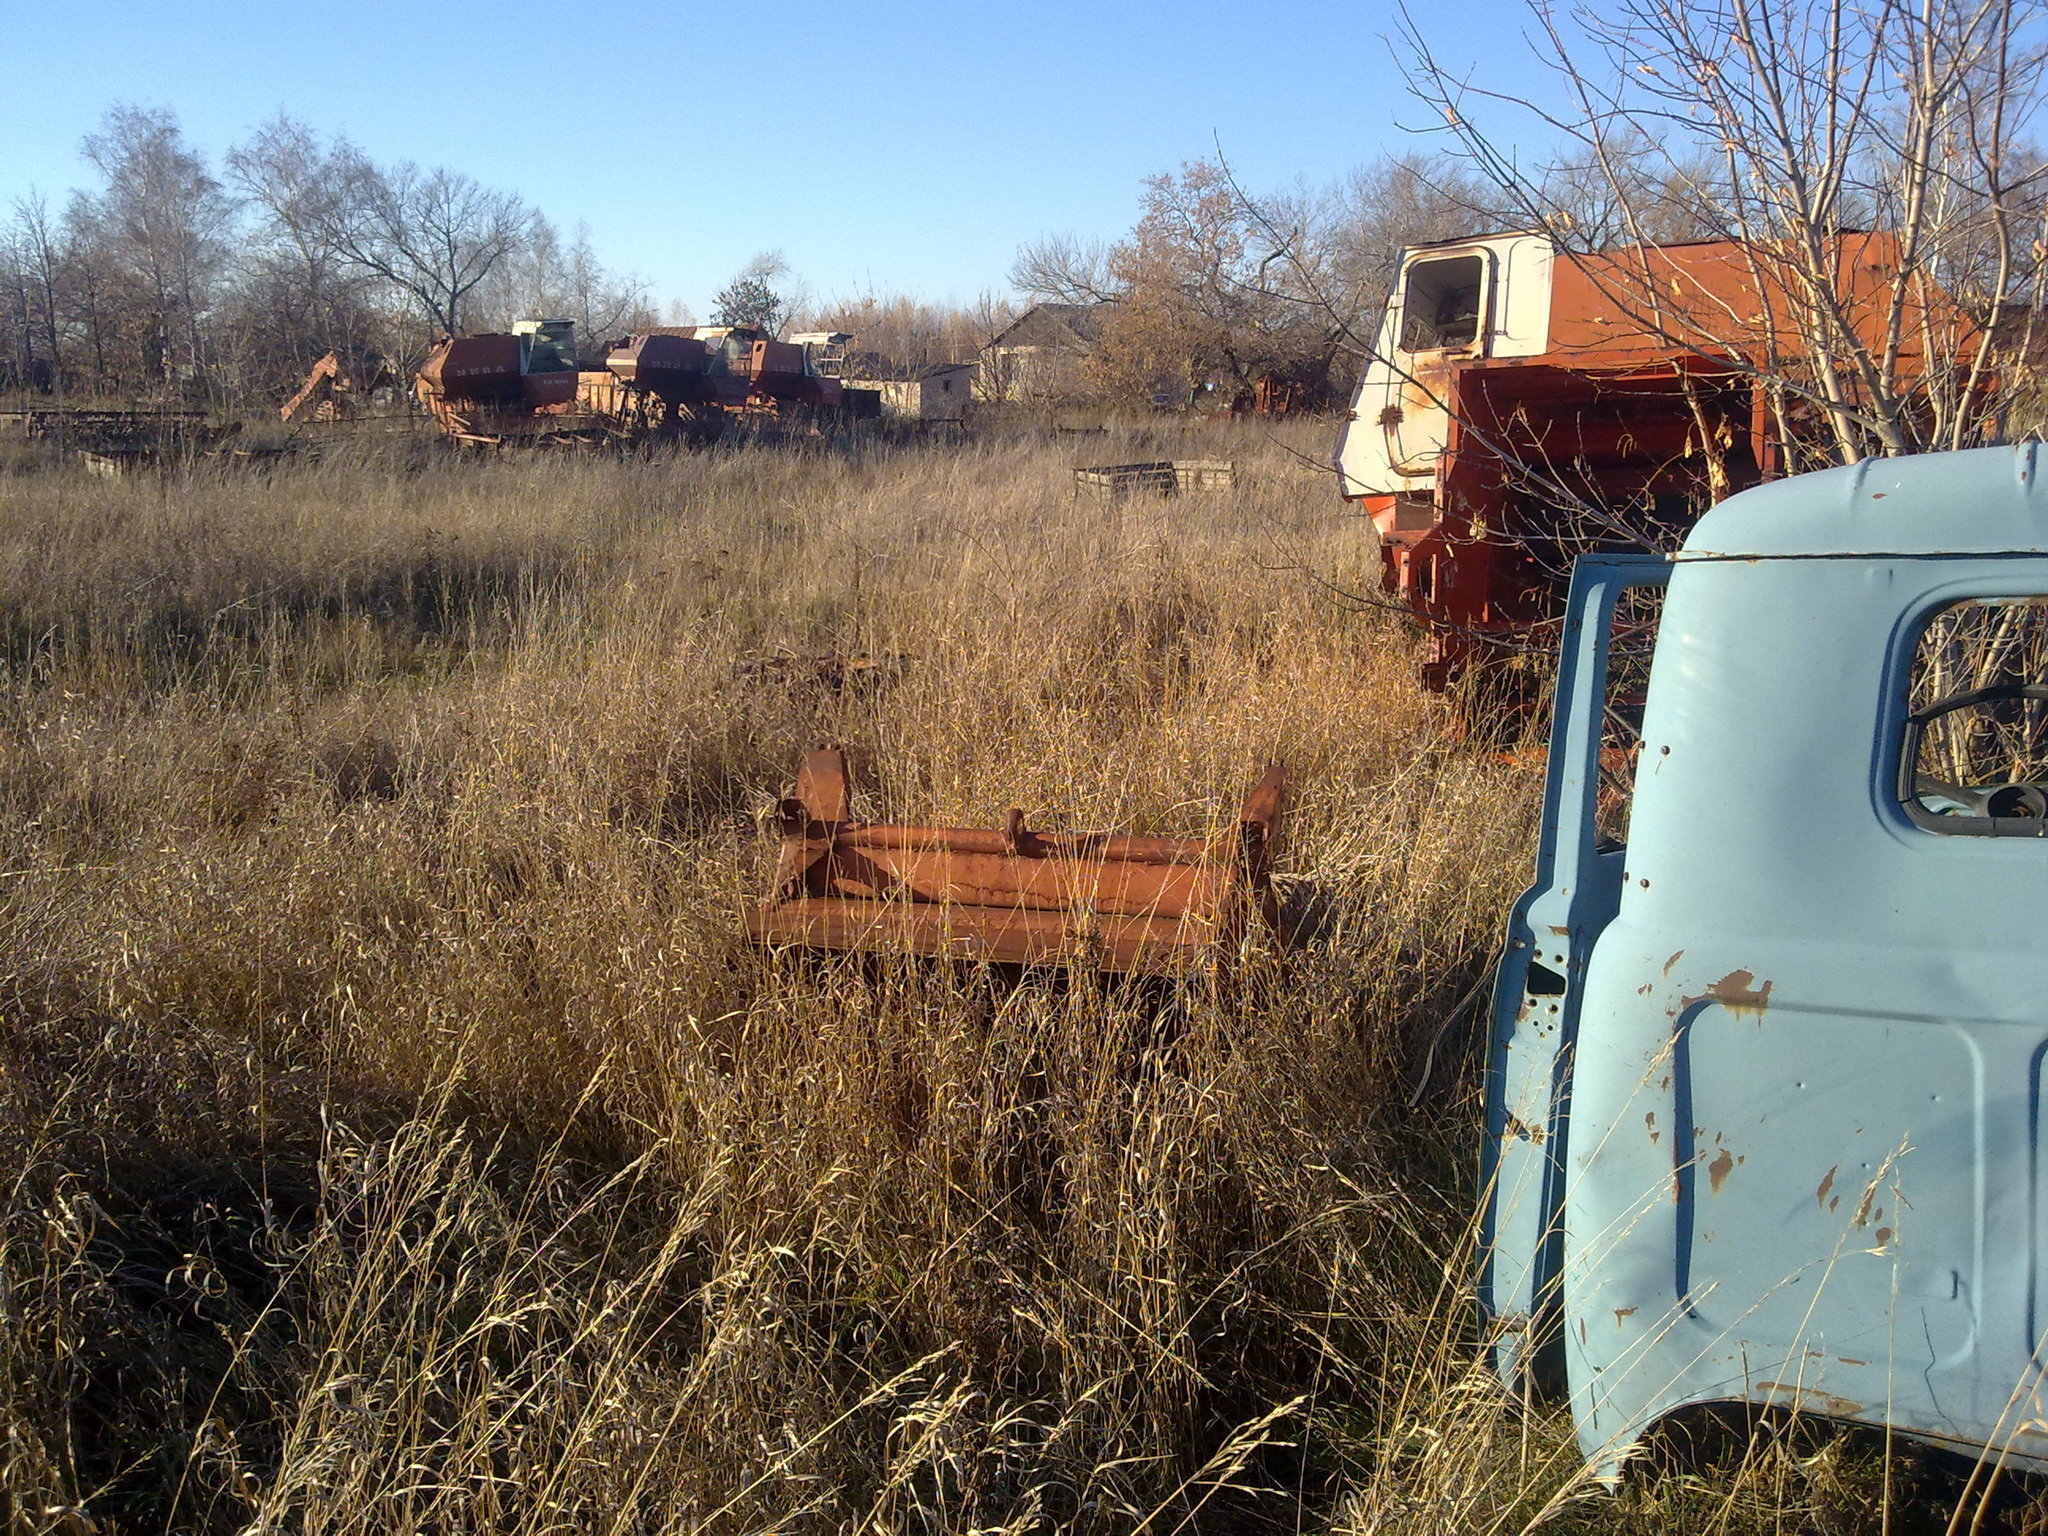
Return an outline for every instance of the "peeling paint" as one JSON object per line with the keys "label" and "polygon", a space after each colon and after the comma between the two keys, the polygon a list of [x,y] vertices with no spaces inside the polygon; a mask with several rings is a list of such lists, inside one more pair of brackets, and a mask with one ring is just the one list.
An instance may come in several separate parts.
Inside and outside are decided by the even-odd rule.
{"label": "peeling paint", "polygon": [[1757,1390],[1763,1393],[1784,1395],[1793,1399],[1796,1406],[1838,1416],[1851,1417],[1863,1414],[1863,1405],[1858,1401],[1796,1383],[1782,1383],[1774,1381],[1757,1382]]}
{"label": "peeling paint", "polygon": [[1709,985],[1705,994],[1685,998],[1686,1005],[1708,1000],[1717,1001],[1737,1014],[1754,1013],[1760,1023],[1768,1006],[1773,983],[1767,980],[1758,985],[1753,972],[1745,969],[1737,969]]}
{"label": "peeling paint", "polygon": [[1735,1164],[1735,1159],[1724,1147],[1708,1166],[1711,1193],[1718,1195]]}
{"label": "peeling paint", "polygon": [[1673,953],[1663,965],[1663,975],[1668,978],[1671,972],[1679,960],[1683,957],[1685,950],[1682,949]]}
{"label": "peeling paint", "polygon": [[1613,1308],[1617,1329],[1624,1325],[1627,1318],[1633,1316],[1639,1309],[1635,1306]]}

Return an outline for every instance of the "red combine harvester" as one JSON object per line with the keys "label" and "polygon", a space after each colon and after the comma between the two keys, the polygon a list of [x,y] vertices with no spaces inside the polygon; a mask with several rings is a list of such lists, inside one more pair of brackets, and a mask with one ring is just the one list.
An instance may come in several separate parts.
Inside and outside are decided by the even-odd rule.
{"label": "red combine harvester", "polygon": [[630,336],[615,344],[606,358],[606,372],[583,375],[584,404],[635,433],[681,432],[692,437],[713,437],[735,422],[780,422],[840,416],[871,417],[879,414],[880,399],[873,391],[851,389],[815,371],[809,347],[773,339],[759,330],[740,327],[677,327]]}
{"label": "red combine harvester", "polygon": [[[1368,510],[1382,539],[1383,586],[1425,625],[1432,646],[1422,669],[1424,685],[1439,691],[1473,668],[1509,666],[1520,653],[1549,650],[1572,558],[1595,548],[1674,544],[1713,502],[1783,472],[1785,436],[1819,424],[1774,404],[1761,373],[1784,374],[1805,348],[1797,325],[1802,287],[1784,265],[1740,241],[1632,247],[1585,257],[1563,254],[1544,236],[1513,234],[1438,244],[1409,251],[1337,451],[1343,494]],[[1898,242],[1884,233],[1844,233],[1832,241],[1840,329],[1878,357],[1897,336],[1901,377],[1921,372],[1920,338],[1933,333],[1960,347],[1977,335],[1950,299],[1922,281],[1901,282]]]}
{"label": "red combine harvester", "polygon": [[446,338],[437,343],[418,372],[414,391],[421,404],[453,441],[479,446],[529,445],[577,435],[594,425],[578,412],[578,376],[573,322],[562,320],[517,321],[512,333]]}

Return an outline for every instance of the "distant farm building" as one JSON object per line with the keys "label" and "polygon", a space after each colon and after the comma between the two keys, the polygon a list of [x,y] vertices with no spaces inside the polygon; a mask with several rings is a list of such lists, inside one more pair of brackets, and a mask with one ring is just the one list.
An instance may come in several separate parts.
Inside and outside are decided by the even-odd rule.
{"label": "distant farm building", "polygon": [[961,421],[974,394],[978,363],[934,364],[911,378],[868,378],[847,380],[849,386],[875,390],[880,394],[884,416],[898,419],[928,421]]}
{"label": "distant farm building", "polygon": [[1111,305],[1042,303],[1032,307],[996,336],[983,351],[978,391],[983,399],[1031,402],[1055,401],[1085,396],[1093,391],[1084,365],[1094,350]]}

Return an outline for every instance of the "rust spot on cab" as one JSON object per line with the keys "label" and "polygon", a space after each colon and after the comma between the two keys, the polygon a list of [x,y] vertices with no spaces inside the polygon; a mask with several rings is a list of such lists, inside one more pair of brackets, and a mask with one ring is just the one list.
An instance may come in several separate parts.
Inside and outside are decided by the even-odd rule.
{"label": "rust spot on cab", "polygon": [[1541,1126],[1532,1126],[1511,1112],[1506,1117],[1505,1128],[1507,1133],[1540,1146],[1545,1141],[1545,1129]]}
{"label": "rust spot on cab", "polygon": [[1782,1383],[1774,1381],[1761,1381],[1756,1384],[1759,1391],[1787,1396],[1793,1399],[1793,1406],[1838,1416],[1851,1417],[1861,1414],[1863,1405],[1854,1400],[1797,1383]]}
{"label": "rust spot on cab", "polygon": [[1686,1005],[1708,1000],[1716,1001],[1737,1014],[1754,1013],[1760,1022],[1768,1006],[1773,983],[1767,980],[1758,985],[1754,973],[1745,969],[1737,969],[1710,985],[1704,994],[1683,999]]}
{"label": "rust spot on cab", "polygon": [[1816,1204],[1822,1206],[1826,1206],[1830,1192],[1839,1170],[1839,1165],[1835,1165],[1829,1169],[1816,1189]]}
{"label": "rust spot on cab", "polygon": [[1727,1149],[1723,1148],[1708,1166],[1711,1193],[1718,1195],[1735,1164],[1735,1160]]}
{"label": "rust spot on cab", "polygon": [[1656,1115],[1653,1110],[1645,1114],[1645,1123],[1649,1138],[1653,1145],[1660,1143],[1661,1133],[1656,1126]]}
{"label": "rust spot on cab", "polygon": [[1663,967],[1663,974],[1667,977],[1686,951],[1682,949],[1670,955]]}
{"label": "rust spot on cab", "polygon": [[1618,1329],[1623,1326],[1627,1318],[1634,1315],[1638,1309],[1635,1305],[1613,1309]]}

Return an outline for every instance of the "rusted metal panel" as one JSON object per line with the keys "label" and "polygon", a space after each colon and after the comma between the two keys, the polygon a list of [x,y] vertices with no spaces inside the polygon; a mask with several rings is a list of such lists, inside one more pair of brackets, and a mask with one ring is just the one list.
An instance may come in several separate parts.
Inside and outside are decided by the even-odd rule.
{"label": "rusted metal panel", "polygon": [[507,333],[446,339],[435,347],[419,370],[419,379],[427,388],[452,403],[516,396],[520,394],[520,339]]}
{"label": "rusted metal panel", "polygon": [[805,378],[806,364],[803,348],[793,344],[764,339],[753,342],[745,364],[748,375],[757,380],[774,377],[796,379]]}
{"label": "rusted metal panel", "polygon": [[696,399],[701,393],[702,381],[710,362],[710,347],[695,338],[660,333],[634,334],[607,356],[606,367],[624,384],[648,391],[665,400]]}
{"label": "rusted metal panel", "polygon": [[1056,960],[1111,971],[1172,971],[1213,962],[1257,925],[1276,923],[1270,867],[1285,807],[1285,775],[1270,768],[1247,797],[1235,823],[1214,839],[1182,839],[1098,833],[1060,833],[1032,830],[1015,810],[1000,830],[866,823],[850,820],[845,757],[823,748],[807,756],[794,791],[777,809],[783,842],[769,896],[749,917],[749,933],[761,944],[881,950],[1034,964]]}
{"label": "rusted metal panel", "polygon": [[[1800,355],[1805,346],[1800,325],[1808,305],[1794,265],[1755,245],[1732,241],[1633,246],[1591,255],[1559,256],[1552,267],[1549,355],[1595,368],[1691,351],[1748,362],[1769,357]],[[1841,321],[1852,334],[1872,342],[1884,337],[1902,256],[1895,234],[1851,231],[1834,236],[1830,249]],[[1909,284],[1903,296],[1902,366],[1908,374],[1917,369],[1926,320],[1940,318],[1944,332],[1967,347],[1976,330],[1952,300],[1924,279]]]}

